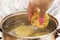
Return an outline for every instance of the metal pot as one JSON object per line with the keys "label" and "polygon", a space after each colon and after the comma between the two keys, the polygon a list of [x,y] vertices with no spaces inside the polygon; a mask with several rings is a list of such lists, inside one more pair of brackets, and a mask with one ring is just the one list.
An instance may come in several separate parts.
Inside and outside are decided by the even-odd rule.
{"label": "metal pot", "polygon": [[[7,32],[9,31],[13,28],[16,28],[14,26],[12,27],[8,27],[9,24],[14,25],[19,23],[15,23],[17,22],[15,21],[19,22],[19,21],[21,17],[21,16],[24,17],[28,14],[27,13],[25,10],[24,12],[20,12],[12,14],[7,16],[2,20],[1,25],[2,29],[1,27],[3,36],[2,39],[5,40],[56,40],[57,33],[59,33],[60,31],[60,30],[57,29],[58,25],[58,20],[57,22],[56,18],[52,17],[54,16],[49,15],[50,17],[54,22],[55,26],[52,26],[52,28],[56,27],[55,28],[52,32],[42,36],[29,37],[21,37],[23,36],[18,37],[14,35],[12,35],[9,33]],[[22,14],[24,14],[26,15],[22,15]],[[52,23],[52,25],[53,25],[53,24]],[[57,32],[57,30],[58,30],[58,31]]]}

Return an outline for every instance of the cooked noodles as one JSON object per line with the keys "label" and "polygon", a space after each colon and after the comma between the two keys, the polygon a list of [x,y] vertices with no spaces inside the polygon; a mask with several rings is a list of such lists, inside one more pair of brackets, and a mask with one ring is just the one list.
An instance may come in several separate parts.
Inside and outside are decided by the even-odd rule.
{"label": "cooked noodles", "polygon": [[25,25],[21,25],[15,29],[15,33],[19,36],[28,36],[32,34],[33,32],[33,30],[27,26]]}
{"label": "cooked noodles", "polygon": [[35,12],[33,16],[32,15],[31,23],[34,27],[43,28],[47,27],[47,26],[49,22],[49,18],[48,14],[45,14],[44,17],[44,23],[42,24],[39,23],[40,13],[40,11],[36,11],[38,12]]}

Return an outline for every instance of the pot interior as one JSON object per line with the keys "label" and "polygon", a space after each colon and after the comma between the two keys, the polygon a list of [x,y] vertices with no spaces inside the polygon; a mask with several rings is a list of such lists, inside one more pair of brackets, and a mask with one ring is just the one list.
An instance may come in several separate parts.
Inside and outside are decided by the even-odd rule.
{"label": "pot interior", "polygon": [[[19,28],[19,25],[23,24],[29,26],[27,27],[31,26],[32,26],[32,25],[28,23],[27,14],[26,14],[23,12],[19,14],[17,12],[18,15],[11,16],[10,14],[11,17],[8,18],[3,22],[2,27],[3,31],[13,36],[14,36],[21,37],[15,33],[15,30],[18,26]],[[33,34],[37,33],[41,33],[41,34],[35,36],[42,36],[50,33],[54,31],[55,30],[56,30],[58,23],[56,19],[50,15],[48,16],[50,16],[49,23],[46,28],[42,29],[35,30],[35,32],[30,35],[26,36],[29,37],[34,37],[35,35]],[[27,13],[27,12],[26,11],[26,13]],[[27,33],[26,32],[26,34],[27,34]]]}

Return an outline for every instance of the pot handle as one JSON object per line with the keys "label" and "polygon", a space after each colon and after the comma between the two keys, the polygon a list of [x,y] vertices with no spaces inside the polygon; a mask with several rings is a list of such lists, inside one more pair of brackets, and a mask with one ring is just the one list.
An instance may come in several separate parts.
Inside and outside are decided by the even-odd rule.
{"label": "pot handle", "polygon": [[[2,29],[0,27],[0,31],[2,34]],[[0,37],[1,40],[3,38],[1,37]],[[1,34],[0,33],[0,35],[1,35]]]}
{"label": "pot handle", "polygon": [[57,29],[56,36],[57,37],[55,38],[60,37],[60,29]]}

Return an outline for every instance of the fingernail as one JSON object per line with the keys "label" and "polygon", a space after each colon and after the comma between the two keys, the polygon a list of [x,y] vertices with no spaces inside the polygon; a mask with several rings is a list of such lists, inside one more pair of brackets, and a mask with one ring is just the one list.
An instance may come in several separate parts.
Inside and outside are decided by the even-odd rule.
{"label": "fingernail", "polygon": [[39,20],[40,24],[43,24],[44,22],[44,18],[40,18]]}

